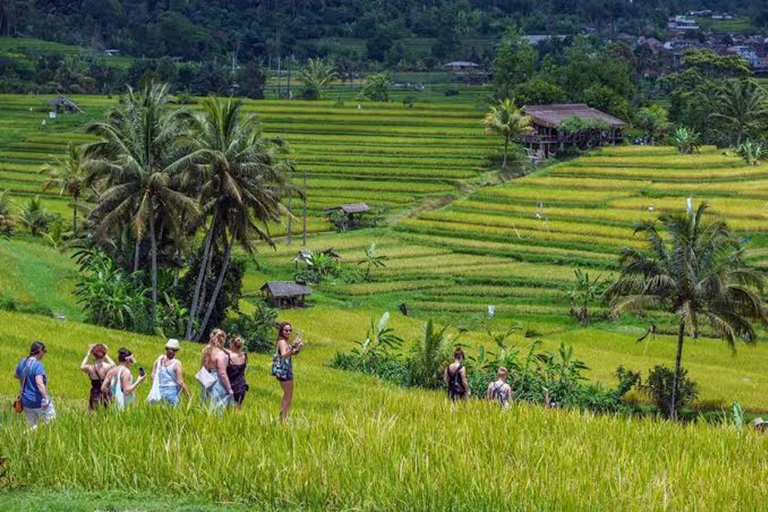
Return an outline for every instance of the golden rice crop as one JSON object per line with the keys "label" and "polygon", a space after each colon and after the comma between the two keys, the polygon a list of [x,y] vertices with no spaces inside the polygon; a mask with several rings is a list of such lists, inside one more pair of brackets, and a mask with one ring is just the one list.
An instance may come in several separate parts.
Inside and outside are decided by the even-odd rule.
{"label": "golden rice crop", "polygon": [[537,186],[555,188],[577,189],[620,190],[634,190],[650,186],[653,182],[638,180],[622,180],[610,178],[593,178],[546,176],[547,177],[529,176],[520,181],[527,186]]}
{"label": "golden rice crop", "polygon": [[[705,201],[710,207],[712,213],[723,216],[727,221],[737,217],[760,219],[768,219],[768,207],[766,201],[740,198],[705,198],[695,198],[695,205]],[[655,216],[660,211],[679,211],[686,208],[686,197],[644,198],[629,198],[612,201],[608,205],[613,208],[648,211],[649,206],[653,208]]]}
{"label": "golden rice crop", "polygon": [[599,154],[582,156],[575,165],[584,166],[594,166],[627,167],[632,168],[637,167],[641,168],[646,167],[677,169],[697,169],[703,167],[743,167],[745,162],[739,157],[730,155],[716,154],[670,155],[657,155],[652,158],[631,156],[603,156]]}
{"label": "golden rice crop", "polygon": [[514,184],[505,186],[489,188],[478,191],[475,195],[478,197],[494,197],[526,200],[536,202],[557,202],[600,203],[611,199],[630,196],[632,194],[627,191],[591,191],[587,194],[582,190],[529,187]]}
{"label": "golden rice crop", "polygon": [[725,179],[744,178],[765,177],[768,172],[768,168],[747,167],[729,168],[708,168],[680,170],[665,168],[594,167],[560,166],[552,170],[553,175],[560,176],[571,176],[575,175],[588,176],[612,176],[622,178],[635,178],[641,180],[681,181],[688,180],[692,181],[708,179]]}

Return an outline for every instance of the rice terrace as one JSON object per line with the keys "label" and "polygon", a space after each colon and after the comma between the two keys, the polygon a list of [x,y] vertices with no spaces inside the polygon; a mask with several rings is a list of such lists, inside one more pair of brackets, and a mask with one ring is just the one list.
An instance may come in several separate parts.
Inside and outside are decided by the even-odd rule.
{"label": "rice terrace", "polygon": [[78,0],[65,8],[45,0],[0,9],[0,400],[0,510],[768,510],[768,143],[768,12],[761,3],[722,2],[717,12],[693,0],[685,12],[606,2],[520,6],[503,2],[405,1],[395,9],[376,2],[187,2],[183,5],[118,0],[98,7]]}

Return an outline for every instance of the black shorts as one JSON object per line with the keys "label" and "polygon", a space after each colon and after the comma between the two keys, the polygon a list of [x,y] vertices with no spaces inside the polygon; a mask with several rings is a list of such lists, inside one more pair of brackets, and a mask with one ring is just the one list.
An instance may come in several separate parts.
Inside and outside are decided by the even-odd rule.
{"label": "black shorts", "polygon": [[243,402],[248,389],[246,388],[237,391],[233,391],[233,398],[236,404],[241,406]]}

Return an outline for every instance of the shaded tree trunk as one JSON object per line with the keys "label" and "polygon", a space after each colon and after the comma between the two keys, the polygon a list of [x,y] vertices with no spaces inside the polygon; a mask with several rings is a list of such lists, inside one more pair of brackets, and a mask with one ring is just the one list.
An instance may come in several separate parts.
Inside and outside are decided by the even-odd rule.
{"label": "shaded tree trunk", "polygon": [[134,260],[133,271],[134,273],[139,271],[140,249],[141,244],[141,240],[137,237],[136,242],[135,240],[134,255]]}
{"label": "shaded tree trunk", "polygon": [[232,233],[230,240],[225,251],[220,272],[218,276],[217,281],[207,308],[197,336],[197,341],[199,341],[206,327],[214,308],[221,290],[228,267],[231,255],[236,239],[237,230],[235,229]]}
{"label": "shaded tree trunk", "polygon": [[150,229],[150,241],[151,263],[151,273],[152,299],[150,321],[151,328],[154,332],[156,326],[157,314],[157,247],[155,229],[155,216],[154,199],[152,202],[152,210],[149,217]]}
{"label": "shaded tree trunk", "polygon": [[303,246],[306,247],[307,241],[307,174],[306,169],[304,170],[303,181],[304,196],[303,199]]}
{"label": "shaded tree trunk", "polygon": [[[72,204],[73,210],[73,235],[76,234],[77,230],[77,209],[76,204]],[[73,203],[77,203],[79,197],[79,193],[74,193],[73,196]]]}
{"label": "shaded tree trunk", "polygon": [[677,415],[676,404],[681,368],[681,362],[683,346],[685,334],[685,324],[681,322],[679,329],[678,341],[677,348],[672,390],[669,415],[672,420],[677,420]]}
{"label": "shaded tree trunk", "polygon": [[202,288],[202,285],[205,280],[205,275],[207,270],[213,235],[216,226],[218,210],[214,209],[214,213],[211,222],[205,241],[204,250],[199,262],[200,266],[190,309],[186,332],[186,339],[191,339],[195,320],[197,316],[198,305]]}
{"label": "shaded tree trunk", "polygon": [[505,136],[504,150],[502,168],[506,170],[507,164],[507,157],[509,138]]}

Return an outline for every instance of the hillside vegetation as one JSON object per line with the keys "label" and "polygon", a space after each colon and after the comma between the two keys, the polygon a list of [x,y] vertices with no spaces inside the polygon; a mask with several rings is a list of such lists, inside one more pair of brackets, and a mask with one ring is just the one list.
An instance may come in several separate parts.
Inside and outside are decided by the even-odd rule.
{"label": "hillside vegetation", "polygon": [[[98,340],[114,348],[125,345],[135,349],[141,364],[148,365],[162,346],[157,340],[73,323],[0,312],[1,353],[0,394],[8,398],[16,389],[10,376],[11,366],[31,338],[43,338],[50,345],[46,363],[59,416],[55,425],[32,436],[22,434],[22,425],[8,408],[1,411],[0,421],[9,425],[0,432],[0,445],[7,460],[3,487],[41,492],[78,491],[142,492],[209,501],[246,503],[261,509],[394,508],[598,508],[619,506],[624,509],[673,508],[711,508],[734,511],[759,502],[768,493],[766,466],[760,461],[768,439],[746,432],[701,424],[681,426],[656,421],[601,417],[518,404],[505,413],[478,401],[454,408],[442,394],[400,390],[357,375],[325,368],[324,358],[364,322],[365,316],[351,312],[320,324],[312,311],[288,314],[305,332],[310,345],[296,362],[297,396],[293,420],[286,426],[275,422],[279,388],[268,374],[268,356],[253,357],[249,377],[251,388],[244,411],[211,416],[193,405],[173,411],[141,405],[135,412],[119,415],[84,415],[88,383],[76,367],[87,344]],[[191,383],[199,346],[184,344],[181,353]],[[414,334],[414,324],[404,319],[396,322],[397,327]]]}

